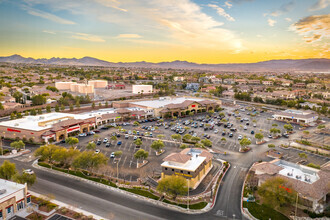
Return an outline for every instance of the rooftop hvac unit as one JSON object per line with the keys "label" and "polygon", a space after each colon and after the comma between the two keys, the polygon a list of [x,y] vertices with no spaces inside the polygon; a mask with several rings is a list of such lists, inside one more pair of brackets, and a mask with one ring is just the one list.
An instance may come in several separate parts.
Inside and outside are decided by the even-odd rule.
{"label": "rooftop hvac unit", "polygon": [[15,123],[14,126],[19,126],[19,124],[17,123]]}
{"label": "rooftop hvac unit", "polygon": [[0,195],[4,194],[8,191],[5,189],[1,189],[0,191]]}

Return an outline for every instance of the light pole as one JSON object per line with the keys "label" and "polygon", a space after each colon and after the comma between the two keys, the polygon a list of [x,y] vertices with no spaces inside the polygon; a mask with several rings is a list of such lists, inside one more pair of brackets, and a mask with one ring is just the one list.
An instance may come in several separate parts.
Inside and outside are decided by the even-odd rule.
{"label": "light pole", "polygon": [[297,192],[296,200],[295,213],[295,218],[294,219],[298,218],[297,217],[297,209],[298,201],[298,197],[299,193]]}
{"label": "light pole", "polygon": [[118,180],[118,168],[119,162],[117,162],[117,182]]}
{"label": "light pole", "polygon": [[188,212],[189,210],[189,179],[187,179],[188,183],[188,194],[187,207]]}

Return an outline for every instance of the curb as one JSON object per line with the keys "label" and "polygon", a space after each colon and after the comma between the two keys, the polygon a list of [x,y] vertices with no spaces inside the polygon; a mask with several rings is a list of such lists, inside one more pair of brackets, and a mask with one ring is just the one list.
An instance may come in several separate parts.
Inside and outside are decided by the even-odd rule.
{"label": "curb", "polygon": [[27,154],[31,152],[31,150],[27,149],[25,150],[20,153],[15,154],[11,154],[7,156],[0,156],[0,159],[8,159],[15,158],[21,156],[25,154]]}
{"label": "curb", "polygon": [[[87,216],[93,216],[93,218],[97,220],[101,220],[106,219],[102,217],[94,214],[82,209],[73,207],[73,206],[67,204],[57,200],[51,200],[52,203],[54,203],[60,207],[65,207],[76,212],[81,213],[82,213]],[[29,193],[34,196],[38,197],[43,196],[40,194],[29,190]],[[52,216],[55,212],[51,214],[48,217]]]}
{"label": "curb", "polygon": [[243,216],[250,220],[255,220],[257,219],[253,217],[251,213],[250,215],[250,213],[247,209],[247,213],[245,212],[245,208],[243,208],[243,197],[245,184],[249,173],[251,169],[257,162],[254,162],[251,166],[247,173],[247,175],[245,177],[242,188],[241,193],[241,212]]}
{"label": "curb", "polygon": [[[32,165],[34,168],[39,169],[50,172],[60,175],[68,177],[74,179],[87,182],[88,183],[96,185],[100,187],[106,188],[110,190],[131,196],[150,203],[163,206],[163,207],[188,214],[200,214],[205,213],[213,209],[213,205],[210,203],[207,204],[207,206],[200,210],[193,210],[189,209],[189,210],[182,208],[181,207],[169,204],[156,200],[151,199],[123,190],[109,186],[89,180],[82,178],[78,177],[58,171],[43,167],[38,165],[38,160],[35,160]],[[217,190],[216,196],[217,194],[219,190]]]}

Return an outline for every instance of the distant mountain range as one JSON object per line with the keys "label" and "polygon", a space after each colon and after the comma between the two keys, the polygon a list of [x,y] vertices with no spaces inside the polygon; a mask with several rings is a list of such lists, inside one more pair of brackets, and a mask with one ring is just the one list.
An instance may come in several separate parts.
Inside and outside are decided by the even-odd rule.
{"label": "distant mountain range", "polygon": [[65,65],[84,66],[93,66],[116,67],[134,67],[143,68],[184,69],[198,69],[202,70],[225,71],[239,71],[243,72],[248,71],[285,71],[328,72],[330,71],[330,59],[320,58],[291,60],[293,59],[279,60],[272,60],[254,63],[240,63],[218,64],[200,64],[184,61],[162,62],[158,63],[144,62],[129,62],[123,63],[121,62],[117,63],[100,60],[92,57],[84,57],[79,59],[73,58],[59,58],[43,59],[25,58],[19,55],[14,55],[6,57],[0,57],[0,62],[16,63],[37,64]]}

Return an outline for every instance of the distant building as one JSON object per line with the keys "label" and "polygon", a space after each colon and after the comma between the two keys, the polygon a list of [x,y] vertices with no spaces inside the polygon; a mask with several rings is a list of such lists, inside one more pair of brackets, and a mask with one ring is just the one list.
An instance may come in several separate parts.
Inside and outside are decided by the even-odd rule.
{"label": "distant building", "polygon": [[127,87],[123,84],[118,84],[114,85],[109,85],[108,84],[107,89],[121,89],[119,90],[124,89]]}
{"label": "distant building", "polygon": [[293,85],[293,87],[300,88],[306,88],[306,84],[304,83],[297,83]]}
{"label": "distant building", "polygon": [[326,207],[329,206],[330,195],[329,193],[330,169],[330,164],[323,167],[320,170],[282,160],[276,159],[270,162],[263,162],[253,165],[251,169],[252,173],[250,175],[251,179],[254,179],[255,184],[259,186],[269,179],[275,177],[279,177],[284,179],[288,181],[291,186],[289,189],[283,186],[277,186],[291,193],[294,189],[298,193],[299,199],[299,206],[314,212],[323,212]]}
{"label": "distant building", "polygon": [[0,219],[3,220],[10,219],[19,211],[21,211],[25,209],[31,202],[31,195],[28,193],[26,184],[20,184],[6,180],[2,179],[0,179]]}
{"label": "distant building", "polygon": [[198,187],[198,186],[212,168],[213,167],[212,163],[212,159],[213,155],[206,150],[201,149],[197,148],[187,148],[178,153],[172,153],[162,160],[165,161],[161,164],[162,170],[161,178],[174,175],[184,177],[189,183],[189,187],[194,189]]}
{"label": "distant building", "polygon": [[108,84],[108,81],[104,80],[91,80],[93,81],[88,81],[88,85],[91,85],[95,88],[106,88]]}
{"label": "distant building", "polygon": [[76,84],[76,82],[55,82],[55,87],[59,90],[70,90],[72,84]]}
{"label": "distant building", "polygon": [[151,85],[133,85],[132,88],[132,93],[135,94],[143,94],[152,93],[153,91],[153,86]]}
{"label": "distant building", "polygon": [[57,82],[56,81],[55,86],[58,90],[70,90],[71,92],[83,94],[89,94],[94,93],[94,85],[80,84],[79,84],[75,82]]}
{"label": "distant building", "polygon": [[186,90],[198,91],[196,90],[198,90],[200,85],[198,84],[200,83],[187,83]]}
{"label": "distant building", "polygon": [[315,122],[318,118],[318,114],[312,111],[307,111],[293,110],[289,109],[287,110],[278,112],[273,115],[273,118],[274,116],[275,120],[286,121],[294,123],[303,123],[307,124]]}
{"label": "distant building", "polygon": [[265,85],[269,86],[274,84],[273,81],[263,81],[262,84]]}
{"label": "distant building", "polygon": [[181,76],[175,76],[173,79],[174,81],[181,82],[185,80],[185,77]]}

